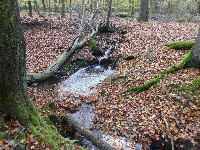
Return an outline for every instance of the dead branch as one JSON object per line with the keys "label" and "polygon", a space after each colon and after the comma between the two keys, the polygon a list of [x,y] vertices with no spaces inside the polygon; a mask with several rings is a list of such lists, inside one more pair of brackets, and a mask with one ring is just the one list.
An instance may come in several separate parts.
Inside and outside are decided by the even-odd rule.
{"label": "dead branch", "polygon": [[[76,50],[84,46],[88,40],[89,39],[93,37],[98,33],[98,29],[99,25],[97,23],[96,28],[92,27],[91,28],[91,33],[86,36],[80,41],[80,37],[84,29],[83,30],[84,22],[84,14],[85,8],[83,11],[83,15],[80,27],[79,32],[74,41],[69,48],[54,61],[48,68],[41,72],[33,73],[28,74],[27,77],[27,83],[30,84],[39,82],[43,81],[47,79],[56,73],[61,66],[67,61]],[[96,13],[92,13],[91,18],[93,18],[89,21],[93,22],[93,21],[95,17]],[[95,9],[96,11],[98,10],[96,9]],[[91,23],[92,26],[93,23]]]}
{"label": "dead branch", "polygon": [[169,125],[165,117],[163,119],[165,123],[167,131],[170,137],[172,148],[172,150],[174,150],[174,143],[172,135],[169,128]]}

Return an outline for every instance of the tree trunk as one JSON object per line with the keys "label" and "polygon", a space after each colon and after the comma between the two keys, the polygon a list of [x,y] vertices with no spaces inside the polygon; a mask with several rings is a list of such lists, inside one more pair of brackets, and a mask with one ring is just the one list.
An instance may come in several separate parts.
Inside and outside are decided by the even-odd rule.
{"label": "tree trunk", "polygon": [[138,20],[141,21],[145,22],[148,21],[148,15],[149,11],[148,6],[148,0],[141,0],[140,5],[140,12]]}
{"label": "tree trunk", "polygon": [[42,0],[42,7],[44,12],[46,12],[46,7],[45,2],[46,1]]}
{"label": "tree trunk", "polygon": [[50,16],[51,10],[51,2],[52,1],[48,0],[48,10]]}
{"label": "tree trunk", "polygon": [[65,0],[61,0],[61,18],[65,18]]}
{"label": "tree trunk", "polygon": [[197,36],[195,45],[194,45],[192,49],[193,55],[191,61],[190,61],[188,65],[187,63],[187,67],[191,67],[200,68],[200,27],[199,29],[198,36]]}
{"label": "tree trunk", "polygon": [[36,0],[34,0],[34,4],[35,12],[37,12],[39,16],[43,16],[41,14],[40,9]]}
{"label": "tree trunk", "polygon": [[54,12],[58,12],[57,1],[58,0],[54,0]]}
{"label": "tree trunk", "polygon": [[107,14],[106,23],[106,27],[109,31],[109,26],[111,14],[112,8],[112,0],[107,0],[108,9]]}
{"label": "tree trunk", "polygon": [[32,16],[32,6],[31,1],[28,1],[28,10],[29,10],[28,14],[31,18]]}
{"label": "tree trunk", "polygon": [[28,99],[26,79],[26,53],[25,44],[20,21],[20,17],[17,0],[1,0],[0,3],[0,61],[0,110],[1,114],[5,114],[10,117],[15,117],[19,120],[21,124],[26,125],[29,123],[30,117],[29,115],[35,112],[32,102]]}
{"label": "tree trunk", "polygon": [[129,0],[129,15],[134,16],[134,0]]}
{"label": "tree trunk", "polygon": [[70,0],[69,6],[70,12],[70,21],[72,17],[72,0]]}
{"label": "tree trunk", "polygon": [[157,13],[158,11],[158,1],[156,0],[151,0],[150,3],[150,8],[152,13]]}

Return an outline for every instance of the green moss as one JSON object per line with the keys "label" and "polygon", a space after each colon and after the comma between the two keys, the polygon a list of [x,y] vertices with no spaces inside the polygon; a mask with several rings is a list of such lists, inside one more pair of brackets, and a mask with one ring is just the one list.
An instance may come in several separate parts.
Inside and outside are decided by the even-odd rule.
{"label": "green moss", "polygon": [[130,56],[125,56],[123,59],[128,61],[133,59],[136,58],[132,55],[128,55]]}
{"label": "green moss", "polygon": [[0,138],[3,138],[6,134],[4,132],[0,131]]}
{"label": "green moss", "polygon": [[0,128],[2,126],[6,126],[6,125],[5,121],[3,117],[0,117]]}
{"label": "green moss", "polygon": [[18,135],[18,138],[17,138],[19,142],[21,139],[25,139],[26,138],[26,134],[23,132],[19,130],[20,131],[15,131],[17,132],[13,133]]}
{"label": "green moss", "polygon": [[176,22],[181,23],[187,22],[184,20],[186,19],[176,19]]}
{"label": "green moss", "polygon": [[193,84],[197,87],[200,88],[200,76],[198,77],[197,78],[193,80]]}
{"label": "green moss", "polygon": [[120,81],[126,78],[126,76],[117,76],[119,77],[112,78],[111,81],[115,82]]}
{"label": "green moss", "polygon": [[178,41],[174,42],[170,42],[166,44],[166,46],[172,49],[181,50],[189,50],[194,46],[195,42],[193,41]]}
{"label": "green moss", "polygon": [[180,62],[177,64],[176,65],[179,69],[183,69],[181,68],[185,67],[185,65],[189,63],[191,59],[193,54],[192,51],[189,51],[188,53],[184,55]]}
{"label": "green moss", "polygon": [[163,77],[166,73],[167,74],[171,73],[179,69],[176,65],[172,65],[174,66],[170,66],[166,69],[158,73],[158,74],[162,76],[159,77]]}
{"label": "green moss", "polygon": [[40,123],[38,119],[39,118],[34,117],[36,116],[31,115],[30,118],[32,124],[36,126],[40,125]]}
{"label": "green moss", "polygon": [[134,92],[138,93],[148,89],[152,86],[158,83],[160,80],[159,78],[155,78],[153,79],[152,79],[143,84],[133,87],[128,89],[127,92]]}
{"label": "green moss", "polygon": [[168,74],[181,69],[189,62],[192,57],[192,51],[189,51],[188,53],[184,55],[180,62],[175,65],[173,65],[164,70],[159,72],[158,75],[158,77],[150,80],[143,84],[135,86],[136,87],[132,87],[126,90],[126,92],[134,92],[138,93],[148,89],[153,85],[157,84],[160,80],[162,78],[167,74]]}
{"label": "green moss", "polygon": [[96,46],[96,42],[94,38],[90,38],[88,43],[88,47],[91,49],[95,48]]}
{"label": "green moss", "polygon": [[129,13],[127,12],[120,12],[115,15],[118,17],[125,18],[129,17]]}
{"label": "green moss", "polygon": [[56,110],[56,106],[54,102],[48,102],[47,105],[52,111]]}

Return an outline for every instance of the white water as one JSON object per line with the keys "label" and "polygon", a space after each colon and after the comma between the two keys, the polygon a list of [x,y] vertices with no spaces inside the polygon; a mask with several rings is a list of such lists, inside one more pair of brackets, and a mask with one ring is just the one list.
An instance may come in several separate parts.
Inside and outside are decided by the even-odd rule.
{"label": "white water", "polygon": [[69,77],[69,78],[65,80],[63,84],[61,86],[61,90],[63,93],[67,93],[67,92],[71,93],[78,94],[85,96],[89,95],[96,92],[95,91],[95,86],[99,83],[104,80],[108,77],[114,73],[114,69],[113,71],[109,66],[108,69],[98,68],[98,70],[93,67],[85,67],[87,68],[82,68],[80,69]]}

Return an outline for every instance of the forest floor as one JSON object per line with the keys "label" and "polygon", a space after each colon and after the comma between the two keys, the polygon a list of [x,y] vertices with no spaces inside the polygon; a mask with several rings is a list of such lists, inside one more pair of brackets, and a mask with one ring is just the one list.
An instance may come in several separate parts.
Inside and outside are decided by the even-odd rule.
{"label": "forest floor", "polygon": [[[120,42],[115,45],[111,58],[122,56],[117,63],[114,74],[96,87],[96,93],[88,96],[83,96],[70,94],[66,97],[61,96],[59,86],[72,72],[67,73],[60,79],[53,78],[48,84],[39,85],[28,87],[30,99],[39,107],[43,109],[43,113],[46,113],[45,106],[47,103],[54,102],[57,109],[56,114],[61,117],[68,112],[63,107],[70,108],[81,104],[77,102],[71,101],[70,97],[79,98],[94,103],[101,98],[101,103],[96,103],[93,108],[95,115],[93,122],[106,134],[114,137],[123,136],[132,141],[132,150],[137,142],[142,143],[142,149],[147,149],[154,141],[160,142],[158,149],[170,149],[170,137],[167,131],[164,117],[168,122],[170,131],[173,137],[177,149],[200,149],[200,111],[196,101],[200,99],[200,89],[195,87],[195,91],[190,88],[194,86],[192,81],[200,75],[200,69],[189,68],[183,69],[169,74],[162,78],[160,82],[147,90],[140,93],[129,92],[124,94],[123,91],[129,88],[143,83],[157,76],[158,72],[166,68],[179,62],[188,51],[170,49],[164,45],[169,41],[190,40],[195,40],[198,30],[198,24],[192,23],[163,22],[153,21],[146,23],[140,23],[132,19],[113,18],[111,21],[117,30],[117,32],[106,34],[96,35],[99,36],[108,36],[114,38],[120,39]],[[55,17],[50,18],[49,22],[42,19],[32,24],[33,19],[28,19],[23,14],[24,24],[24,32],[27,48],[27,73],[40,71],[47,67],[65,50],[69,47],[75,36],[77,21],[59,20]],[[72,61],[78,58],[85,59],[92,56],[88,45],[77,51],[70,60]],[[128,61],[122,58],[133,55],[134,59]]]}

